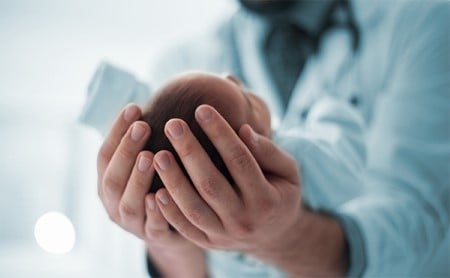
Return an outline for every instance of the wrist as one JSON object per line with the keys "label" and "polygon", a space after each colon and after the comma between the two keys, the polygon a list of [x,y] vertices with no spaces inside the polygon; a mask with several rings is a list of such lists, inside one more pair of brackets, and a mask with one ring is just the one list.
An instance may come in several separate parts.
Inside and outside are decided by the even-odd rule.
{"label": "wrist", "polygon": [[301,221],[300,227],[301,233],[305,235],[302,241],[303,247],[306,254],[304,255],[311,257],[312,266],[310,270],[313,275],[323,276],[344,277],[347,273],[349,261],[349,254],[346,236],[339,222],[333,217],[324,213],[307,210],[304,215],[304,221]]}
{"label": "wrist", "polygon": [[324,214],[303,209],[293,227],[284,233],[282,237],[266,248],[255,253],[254,256],[294,276],[345,276],[348,268],[348,251],[347,242],[343,231],[338,221],[330,216]]}

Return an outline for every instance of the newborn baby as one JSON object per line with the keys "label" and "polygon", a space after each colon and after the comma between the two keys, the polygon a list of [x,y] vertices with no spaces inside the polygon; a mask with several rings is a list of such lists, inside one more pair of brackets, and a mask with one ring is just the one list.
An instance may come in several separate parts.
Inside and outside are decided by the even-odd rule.
{"label": "newborn baby", "polygon": [[[172,153],[186,176],[189,177],[181,161],[164,132],[165,123],[174,117],[184,120],[189,126],[192,132],[209,155],[212,161],[218,169],[228,180],[231,185],[235,184],[224,163],[216,149],[197,123],[194,114],[197,107],[202,104],[207,104],[215,108],[237,133],[242,124],[248,123],[258,134],[270,137],[271,131],[269,111],[263,100],[247,91],[238,80],[231,76],[222,76],[205,73],[188,73],[176,77],[159,89],[147,104],[143,108],[142,120],[148,123],[151,128],[151,135],[144,149],[156,153],[161,150],[167,150]],[[160,178],[156,173],[149,192],[156,192],[159,188],[164,187]]]}

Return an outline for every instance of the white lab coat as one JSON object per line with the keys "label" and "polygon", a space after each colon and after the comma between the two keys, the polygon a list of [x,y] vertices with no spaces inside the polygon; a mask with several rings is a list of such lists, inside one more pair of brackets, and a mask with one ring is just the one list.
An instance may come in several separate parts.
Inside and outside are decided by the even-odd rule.
{"label": "white lab coat", "polygon": [[[248,13],[240,11],[213,33],[169,50],[156,66],[150,77],[152,86],[157,87],[172,75],[187,70],[199,70],[234,73],[242,79],[249,88],[267,101],[272,115],[275,141],[297,158],[301,166],[303,199],[313,208],[328,211],[339,218],[348,236],[351,253],[351,269],[349,275],[377,276],[448,275],[448,240],[439,248],[448,232],[449,224],[450,107],[449,98],[449,2],[376,2],[354,1],[353,5],[362,36],[360,51],[355,54],[351,51],[349,36],[345,30],[335,29],[324,38],[318,55],[309,60],[294,90],[289,106],[283,109],[261,54],[261,41],[265,25]],[[144,85],[131,76],[104,64],[91,84],[90,97],[82,116],[83,121],[105,131],[120,107],[131,101],[141,103],[146,100],[148,91]],[[283,273],[251,258],[237,253],[213,251],[208,258],[213,276],[240,277],[284,277]],[[101,102],[105,107],[97,109]]]}

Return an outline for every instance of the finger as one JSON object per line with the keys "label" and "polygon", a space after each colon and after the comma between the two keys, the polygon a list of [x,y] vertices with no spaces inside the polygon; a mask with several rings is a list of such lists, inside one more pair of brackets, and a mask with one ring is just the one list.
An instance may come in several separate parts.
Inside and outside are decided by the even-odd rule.
{"label": "finger", "polygon": [[145,232],[145,236],[147,240],[154,242],[160,241],[170,237],[171,232],[169,228],[169,224],[160,211],[155,199],[155,194],[150,193],[145,197],[146,203],[146,215]]}
{"label": "finger", "polygon": [[170,195],[166,189],[162,188],[163,189],[158,190],[156,194],[157,202],[158,206],[164,217],[179,233],[189,240],[195,243],[200,246],[206,246],[209,241],[205,233],[200,230],[191,223],[190,223],[177,206],[173,201]]}
{"label": "finger", "polygon": [[239,135],[253,155],[258,163],[265,173],[269,173],[282,178],[286,179],[292,183],[298,183],[299,180],[298,167],[297,161],[290,155],[280,148],[268,138],[257,134],[247,123],[240,128]]}
{"label": "finger", "polygon": [[139,155],[136,163],[132,171],[130,178],[120,201],[119,208],[119,212],[122,226],[128,231],[130,231],[137,235],[144,236],[145,208],[145,196],[149,190],[151,182],[155,172],[153,167],[151,167],[153,162],[153,154],[148,151],[142,151]]}
{"label": "finger", "polygon": [[155,156],[155,167],[163,183],[178,207],[188,220],[197,227],[205,231],[215,232],[219,232],[223,230],[221,222],[215,213],[194,189],[190,182],[180,168],[172,154],[167,151],[160,151]]}
{"label": "finger", "polygon": [[195,116],[201,127],[218,151],[223,159],[231,175],[245,198],[252,201],[264,198],[269,194],[269,189],[265,187],[265,178],[258,164],[246,146],[227,122],[215,109],[207,105],[200,105],[196,111]]}
{"label": "finger", "polygon": [[119,145],[114,153],[108,166],[105,171],[102,183],[102,200],[110,216],[114,218],[119,218],[118,211],[118,205],[130,176],[132,169],[136,161],[138,154],[142,149],[146,142],[150,134],[150,127],[144,122],[139,121],[132,124],[125,135],[123,137]]}
{"label": "finger", "polygon": [[102,178],[104,171],[109,163],[109,162],[121,140],[123,136],[126,132],[131,124],[135,121],[139,119],[141,115],[141,110],[137,105],[133,104],[128,104],[122,111],[116,119],[113,125],[105,139],[100,149],[98,156],[98,169],[99,177]]}
{"label": "finger", "polygon": [[192,133],[187,125],[184,121],[177,119],[173,119],[168,121],[165,127],[165,132],[181,160],[188,174],[201,196],[216,213],[223,220],[241,211],[242,203],[237,194],[227,180],[217,169],[203,148]]}

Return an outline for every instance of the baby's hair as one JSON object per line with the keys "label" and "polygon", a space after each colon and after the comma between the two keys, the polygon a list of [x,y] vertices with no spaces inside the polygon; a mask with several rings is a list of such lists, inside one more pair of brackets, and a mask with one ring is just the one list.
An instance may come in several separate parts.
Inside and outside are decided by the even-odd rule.
{"label": "baby's hair", "polygon": [[[155,154],[159,151],[166,150],[173,154],[178,164],[187,178],[193,184],[186,170],[181,161],[164,132],[164,126],[170,119],[177,118],[181,119],[185,121],[216,167],[229,182],[234,186],[234,182],[225,164],[217,150],[207,136],[202,130],[196,121],[194,115],[196,108],[202,104],[208,104],[219,110],[217,106],[218,102],[209,96],[207,98],[204,93],[209,88],[194,86],[188,82],[181,84],[170,84],[164,87],[159,91],[155,95],[150,101],[145,108],[142,120],[148,123],[151,128],[151,135],[144,148]],[[150,192],[154,193],[165,185],[156,172],[150,187]]]}

